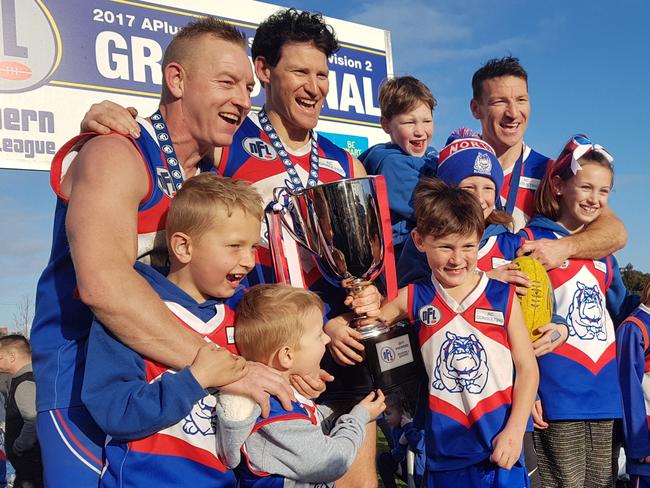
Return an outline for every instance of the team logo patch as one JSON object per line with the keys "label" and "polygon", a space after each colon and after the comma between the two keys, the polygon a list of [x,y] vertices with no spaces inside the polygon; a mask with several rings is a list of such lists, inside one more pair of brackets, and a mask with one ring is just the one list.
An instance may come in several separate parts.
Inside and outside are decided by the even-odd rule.
{"label": "team logo patch", "polygon": [[270,144],[259,138],[247,137],[242,142],[242,147],[249,155],[258,159],[268,161],[275,160],[278,154],[275,148]]}
{"label": "team logo patch", "polygon": [[573,296],[572,301],[568,309],[567,322],[569,326],[569,335],[578,337],[583,340],[590,340],[595,338],[600,341],[607,341],[607,336],[606,321],[604,320],[605,310],[601,293],[597,284],[591,287],[577,280],[576,284],[578,288]]}
{"label": "team logo patch", "polygon": [[488,380],[489,369],[487,363],[487,353],[475,334],[464,336],[457,335],[452,332],[446,331],[446,340],[442,343],[435,367],[432,387],[438,390],[446,390],[453,393],[460,393],[465,392],[473,394],[478,394],[482,392]]}
{"label": "team logo patch", "polygon": [[156,169],[157,176],[156,180],[158,188],[166,195],[170,198],[172,198],[176,192],[172,178],[170,172],[165,168],[160,167]]}
{"label": "team logo patch", "polygon": [[432,305],[424,305],[418,312],[418,318],[423,325],[432,326],[436,324],[440,321],[441,317],[441,313],[437,308]]}
{"label": "team logo patch", "polygon": [[492,168],[492,163],[488,154],[483,152],[479,152],[474,162],[474,172],[477,173],[490,175]]}
{"label": "team logo patch", "polygon": [[56,69],[61,57],[61,41],[58,29],[50,13],[41,0],[3,0],[0,4],[0,33],[0,92],[8,93],[29,91],[47,82]]}

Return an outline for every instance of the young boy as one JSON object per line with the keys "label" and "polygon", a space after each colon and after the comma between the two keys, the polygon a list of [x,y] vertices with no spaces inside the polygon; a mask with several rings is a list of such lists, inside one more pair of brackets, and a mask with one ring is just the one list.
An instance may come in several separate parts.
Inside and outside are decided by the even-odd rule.
{"label": "young boy", "polygon": [[403,245],[413,226],[412,194],[419,179],[424,175],[435,175],[437,162],[437,151],[429,146],[433,133],[433,122],[432,113],[437,103],[430,90],[420,81],[410,76],[387,79],[381,86],[379,93],[382,129],[390,136],[390,143],[377,144],[364,152],[359,158],[370,175],[384,175],[388,190],[393,230],[393,242],[395,250],[395,260],[398,261]]}
{"label": "young boy", "polygon": [[[238,453],[248,430],[241,436],[214,428],[215,398],[205,390],[227,385],[241,378],[246,373],[246,360],[234,355],[233,310],[242,293],[239,283],[254,265],[254,254],[259,238],[262,209],[260,196],[249,184],[206,173],[188,179],[172,201],[166,223],[170,270],[166,277],[146,265],[136,263],[135,268],[166,303],[170,311],[185,327],[203,336],[206,341],[189,367],[176,371],[143,357],[120,342],[97,321],[93,323],[88,344],[87,363],[82,390],[82,399],[98,425],[110,436],[105,447],[105,466],[100,483],[101,487],[140,486],[176,487],[190,484],[195,487],[236,487],[236,478],[220,460],[217,445]],[[222,367],[209,367],[215,363],[213,356],[218,356]]]}
{"label": "young boy", "polygon": [[[351,466],[363,441],[367,423],[376,418],[384,409],[384,396],[380,390],[368,395],[347,414],[342,415],[328,434],[323,433],[320,423],[322,418],[316,404],[296,392],[297,399],[291,412],[284,411],[275,397],[271,397],[271,413],[268,418],[258,418],[242,449],[244,460],[238,468],[242,488],[273,486],[316,487],[332,486]],[[242,356],[249,360],[261,362],[281,372],[282,376],[316,374],[329,339],[322,328],[324,305],[317,295],[307,290],[279,285],[257,285],[248,291],[238,306],[235,320],[236,342]],[[257,406],[253,414],[255,418],[259,413]]]}
{"label": "young boy", "polygon": [[484,231],[484,216],[478,199],[465,190],[449,187],[445,183],[426,178],[416,188],[414,200],[417,226],[413,231],[414,242],[420,251],[425,253],[433,276],[401,289],[397,299],[381,307],[381,317],[390,323],[406,318],[416,322],[422,354],[429,379],[429,386],[425,428],[425,447],[427,458],[426,487],[433,488],[453,486],[474,487],[528,487],[528,475],[521,461],[522,441],[535,396],[539,378],[535,359],[514,286],[490,279],[476,268],[478,243]]}
{"label": "young boy", "polygon": [[650,404],[650,363],[647,358],[650,347],[650,282],[647,282],[641,296],[641,303],[626,320],[621,323],[616,332],[617,359],[619,380],[623,402],[623,415],[624,441],[626,457],[626,471],[632,480],[630,486],[643,488],[650,487]]}

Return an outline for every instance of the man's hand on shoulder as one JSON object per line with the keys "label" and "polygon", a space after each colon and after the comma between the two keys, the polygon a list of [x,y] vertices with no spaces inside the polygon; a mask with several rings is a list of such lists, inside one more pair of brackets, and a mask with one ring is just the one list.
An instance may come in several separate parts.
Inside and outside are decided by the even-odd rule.
{"label": "man's hand on shoulder", "polygon": [[138,113],[134,107],[129,107],[125,108],[120,105],[105,99],[104,101],[92,105],[89,110],[84,116],[80,126],[81,132],[96,132],[100,134],[109,134],[112,130],[124,135],[128,134],[137,139],[140,134],[140,128],[135,119]]}

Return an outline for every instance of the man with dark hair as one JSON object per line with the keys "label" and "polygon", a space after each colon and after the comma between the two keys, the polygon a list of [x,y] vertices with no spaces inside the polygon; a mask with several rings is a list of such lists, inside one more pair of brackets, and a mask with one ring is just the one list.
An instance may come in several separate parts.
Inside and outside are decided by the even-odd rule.
{"label": "man with dark hair", "polygon": [[[167,255],[164,236],[165,218],[171,199],[184,180],[213,167],[205,157],[216,146],[230,145],[233,134],[249,112],[254,81],[242,34],[228,23],[212,18],[196,20],[178,32],[167,51],[163,68],[163,88],[158,111],[148,119],[138,119],[141,137],[137,140],[116,134],[81,134],[64,146],[52,161],[53,187],[58,196],[51,258],[38,284],[35,320],[32,331],[35,376],[38,384],[37,406],[39,435],[42,441],[45,480],[49,487],[96,487],[102,468],[102,452],[105,436],[81,402],[81,387],[86,359],[85,344],[94,315],[122,342],[145,357],[181,371],[193,362],[204,340],[180,324],[156,293],[133,267],[136,260],[155,266],[165,266]],[[289,408],[290,388],[264,365],[248,365],[249,375],[223,388],[251,396],[268,411],[268,393],[278,395]],[[217,353],[213,355],[214,368],[223,367]]]}
{"label": "man with dark hair", "polygon": [[[523,140],[530,114],[530,102],[527,73],[516,57],[508,56],[500,59],[491,59],[475,72],[472,79],[473,98],[470,103],[471,113],[481,122],[482,132],[481,137],[493,147],[504,171],[505,178],[501,193],[501,199],[505,210],[513,215],[516,230],[522,228],[535,211],[534,194],[551,160],[528,147]],[[570,257],[577,257],[598,259],[608,255],[623,247],[627,239],[627,234],[623,225],[609,208],[603,211],[603,215],[583,231],[561,240],[550,241],[545,239],[524,244],[520,253],[531,253],[548,268],[556,268]]]}
{"label": "man with dark hair", "polygon": [[23,335],[7,335],[0,338],[0,372],[11,374],[11,383],[6,400],[5,441],[5,451],[8,458],[15,470],[16,476],[13,486],[17,488],[38,488],[43,486],[43,470],[39,443],[36,431],[36,408],[35,399],[36,391],[31,361],[31,348],[28,340]]}
{"label": "man with dark hair", "polygon": [[[287,9],[278,12],[262,22],[257,29],[252,47],[256,75],[264,86],[266,95],[265,105],[259,113],[251,113],[236,133],[231,146],[221,150],[218,169],[225,176],[251,181],[267,203],[273,200],[273,189],[280,186],[295,190],[342,179],[367,175],[359,161],[324,137],[313,132],[329,90],[329,71],[327,58],[339,48],[334,33],[320,14]],[[316,291],[329,307],[327,317],[332,318],[344,312],[345,290],[330,284],[318,271],[311,256],[303,249],[297,248],[291,239],[284,239],[286,251],[297,256],[295,267],[287,269],[292,285]],[[331,421],[341,412],[346,412],[369,391],[369,382],[361,383],[363,366],[340,366],[327,355],[324,365],[337,379],[327,389],[328,402],[335,401]],[[378,486],[374,467],[376,435],[376,426],[373,421],[366,429],[366,437],[355,462],[349,472],[337,483],[337,487],[363,488]],[[249,285],[260,282],[273,283],[276,279],[267,242],[263,239],[263,244],[258,251],[259,259],[258,269],[249,274]],[[341,325],[333,332],[328,331],[334,344],[351,344],[350,338],[360,339],[360,335],[350,327]]]}
{"label": "man with dark hair", "polygon": [[[525,144],[523,139],[527,128],[531,109],[528,88],[528,75],[516,57],[508,56],[498,59],[489,59],[472,77],[473,97],[469,105],[475,118],[480,120],[482,129],[481,137],[493,147],[503,169],[505,178],[501,191],[501,201],[505,210],[513,216],[515,231],[523,228],[535,211],[535,193],[551,161]],[[627,235],[624,227],[610,209],[606,207],[600,217],[583,231],[559,240],[542,239],[537,241],[526,241],[519,251],[520,255],[529,253],[540,260],[547,269],[556,268],[572,257],[599,259],[625,246]],[[537,458],[533,442],[532,432],[527,432],[524,441],[524,450],[532,488],[541,487],[541,480],[537,471]],[[535,425],[543,428],[547,424],[543,421],[540,402],[536,402],[533,414]],[[550,340],[555,330],[547,330],[548,339],[542,337],[538,342]]]}

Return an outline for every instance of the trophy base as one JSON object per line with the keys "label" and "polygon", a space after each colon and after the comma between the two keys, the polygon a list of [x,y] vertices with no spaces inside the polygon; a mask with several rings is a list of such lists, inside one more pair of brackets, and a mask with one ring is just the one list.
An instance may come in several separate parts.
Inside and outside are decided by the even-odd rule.
{"label": "trophy base", "polygon": [[355,330],[363,336],[363,341],[373,338],[390,331],[392,327],[381,321],[377,321],[377,322],[370,324],[362,326],[354,326]]}
{"label": "trophy base", "polygon": [[386,327],[388,331],[364,338],[365,349],[364,353],[366,366],[372,378],[374,388],[380,388],[385,394],[402,387],[407,383],[416,383],[423,380],[427,375],[423,365],[417,335],[414,327],[409,324],[405,325],[398,324],[391,327]]}

